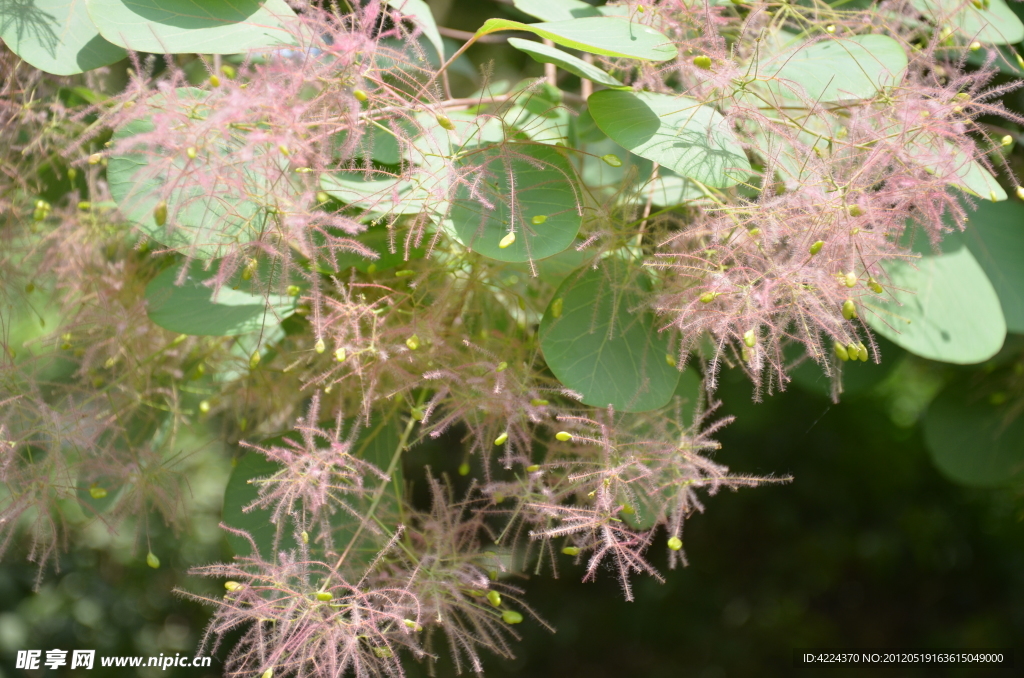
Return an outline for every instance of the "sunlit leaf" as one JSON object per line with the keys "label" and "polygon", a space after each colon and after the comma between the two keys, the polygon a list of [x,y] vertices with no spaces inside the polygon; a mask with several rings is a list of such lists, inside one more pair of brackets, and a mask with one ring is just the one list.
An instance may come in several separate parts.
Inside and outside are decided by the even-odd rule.
{"label": "sunlit leaf", "polygon": [[678,52],[674,43],[668,37],[645,25],[619,18],[603,17],[589,17],[572,20],[529,24],[503,19],[489,19],[475,34],[479,36],[506,30],[528,31],[568,48],[606,56],[658,61],[665,61],[675,58]]}
{"label": "sunlit leaf", "polygon": [[72,75],[110,64],[125,58],[125,50],[105,40],[89,17],[84,0],[0,0],[0,38],[17,55],[36,68],[55,75]]}
{"label": "sunlit leaf", "polygon": [[1002,0],[987,0],[978,7],[973,2],[961,0],[912,0],[912,5],[939,25],[952,27],[960,39],[966,41],[977,41],[988,44],[1003,45],[1011,45],[1024,41],[1024,25],[1010,7]]}
{"label": "sunlit leaf", "polygon": [[600,68],[554,47],[547,46],[539,42],[513,38],[509,38],[508,43],[517,49],[524,52],[540,63],[551,63],[568,72],[599,84],[614,88],[626,87],[623,83]]}
{"label": "sunlit leaf", "polygon": [[725,188],[741,181],[751,172],[749,162],[727,120],[713,108],[686,97],[644,92],[636,93],[603,89],[591,95],[588,100],[589,110],[598,126],[613,140],[633,153],[663,165],[681,176],[693,179],[712,187]]}

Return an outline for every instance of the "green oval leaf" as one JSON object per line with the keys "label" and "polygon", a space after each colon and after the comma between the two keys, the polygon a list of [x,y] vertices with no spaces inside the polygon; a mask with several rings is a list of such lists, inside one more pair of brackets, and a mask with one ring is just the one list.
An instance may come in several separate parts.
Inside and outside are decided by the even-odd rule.
{"label": "green oval leaf", "polygon": [[[108,160],[107,177],[111,194],[123,216],[135,224],[145,235],[170,248],[186,250],[193,256],[206,259],[222,256],[228,248],[251,241],[262,228],[266,215],[259,205],[251,199],[282,191],[280,184],[272,187],[271,180],[252,169],[252,165],[232,159],[235,151],[244,143],[242,138],[211,138],[194,161],[178,149],[170,150],[153,143],[127,144],[127,149],[117,152]],[[194,176],[205,171],[203,164],[210,153],[216,166],[237,164],[237,172],[247,184],[246,197],[235,195],[236,189],[226,184],[211,187],[199,185]],[[179,88],[173,104],[182,118],[208,115],[210,93],[196,88]],[[151,133],[155,128],[150,119],[139,119],[117,130],[112,137],[115,144],[139,135]],[[158,224],[154,212],[159,202],[167,202],[166,225]],[[164,95],[156,95],[149,104],[159,107]]]}
{"label": "green oval leaf", "polygon": [[294,313],[298,297],[253,294],[252,286],[248,282],[238,281],[239,287],[249,287],[248,291],[223,286],[214,298],[212,288],[202,284],[216,276],[216,264],[208,271],[203,271],[201,262],[193,261],[183,285],[178,286],[173,283],[179,274],[177,266],[166,269],[150,282],[146,289],[147,313],[152,322],[170,331],[184,334],[206,336],[236,336],[264,330],[268,326],[273,326]]}
{"label": "green oval leaf", "polygon": [[432,12],[424,0],[387,0],[387,4],[400,12],[420,28],[422,32],[435,48],[442,61],[446,58],[442,37],[437,28]]}
{"label": "green oval leaf", "polygon": [[964,248],[939,256],[925,256],[913,262],[891,261],[882,264],[891,281],[885,287],[893,292],[896,301],[862,300],[869,313],[863,314],[869,325],[880,334],[912,353],[929,359],[958,364],[972,364],[982,362],[994,356],[1002,347],[1006,333],[1006,325],[998,297],[986,275],[969,250]]}
{"label": "green oval leaf", "polygon": [[935,464],[949,478],[965,485],[981,487],[996,487],[1016,484],[1024,479],[1024,420],[1015,409],[1012,401],[998,404],[965,383],[952,383],[930,404],[923,423],[925,440]]}
{"label": "green oval leaf", "polygon": [[1014,200],[999,203],[981,202],[976,212],[970,214],[967,230],[946,236],[948,240],[965,243],[982,268],[998,295],[1009,332],[1024,334],[1024,206]]}
{"label": "green oval leaf", "polygon": [[4,0],[0,3],[0,37],[9,48],[26,62],[45,72],[63,76],[76,74],[113,63],[126,57],[126,51],[104,39],[88,15],[85,4],[82,0],[35,0],[28,2]]}
{"label": "green oval leaf", "polygon": [[953,27],[961,40],[979,42],[997,45],[1011,45],[1024,41],[1024,26],[1013,10],[1002,0],[987,0],[985,8],[978,8],[971,2],[963,0],[912,0],[913,6],[931,19],[938,25]]}
{"label": "green oval leaf", "polygon": [[659,62],[671,60],[678,54],[675,44],[668,37],[648,26],[619,18],[605,17],[587,17],[572,20],[529,24],[503,19],[489,19],[476,33],[477,37],[500,31],[511,30],[530,32],[569,48],[606,56],[647,60]]}
{"label": "green oval leaf", "polygon": [[378,173],[374,176],[385,177],[364,180],[362,170],[335,175],[327,174],[321,175],[320,184],[324,191],[341,202],[366,209],[375,214],[387,214],[406,215],[417,214],[425,210],[425,204],[444,201],[434,194],[434,185],[440,183],[436,177],[426,172],[413,173],[412,178],[404,178]]}
{"label": "green oval leaf", "polygon": [[871,34],[841,38],[831,38],[810,44],[802,44],[788,49],[758,64],[757,72],[759,79],[769,78],[768,88],[774,93],[787,98],[808,99],[822,103],[842,100],[871,98],[883,88],[898,85],[909,62],[900,43],[888,36]]}
{"label": "green oval leaf", "polygon": [[627,87],[623,83],[600,68],[554,47],[548,46],[538,42],[516,38],[509,38],[507,43],[529,55],[536,61],[540,63],[551,63],[570,73],[608,87],[617,88]]}
{"label": "green oval leaf", "polygon": [[628,16],[629,12],[628,6],[603,6],[597,7],[581,0],[513,0],[514,7],[524,13],[546,22],[567,21],[579,18],[605,16]]}
{"label": "green oval leaf", "polygon": [[193,53],[218,54],[233,54],[255,49],[293,43],[294,39],[286,27],[295,20],[295,14],[284,0],[126,0],[85,0],[89,14],[102,36],[111,43],[130,50],[160,54]]}
{"label": "green oval leaf", "polygon": [[[626,262],[612,256],[606,259],[595,269],[584,267],[571,274],[558,288],[541,322],[540,329],[541,350],[549,367],[563,385],[583,395],[583,404],[599,407],[613,406],[618,411],[637,412],[659,409],[670,401],[680,379],[680,372],[666,360],[670,352],[668,335],[659,332],[654,314],[644,308],[643,272],[631,271]],[[553,306],[562,310],[557,318]]]}
{"label": "green oval leaf", "polygon": [[620,145],[635,154],[661,164],[684,177],[691,178],[711,187],[726,188],[743,180],[751,171],[750,164],[727,120],[713,108],[686,97],[644,92],[636,93],[603,89],[591,95],[588,100],[590,113],[601,130]]}
{"label": "green oval leaf", "polygon": [[[481,181],[469,179],[457,188],[449,216],[456,235],[464,245],[483,255],[500,261],[521,262],[549,257],[566,249],[574,240],[582,222],[579,206],[580,197],[575,186],[575,173],[570,163],[557,147],[541,144],[505,144],[469,154],[463,164],[480,166]],[[514,242],[502,247],[509,233],[515,234]],[[474,184],[475,194],[467,184]]]}

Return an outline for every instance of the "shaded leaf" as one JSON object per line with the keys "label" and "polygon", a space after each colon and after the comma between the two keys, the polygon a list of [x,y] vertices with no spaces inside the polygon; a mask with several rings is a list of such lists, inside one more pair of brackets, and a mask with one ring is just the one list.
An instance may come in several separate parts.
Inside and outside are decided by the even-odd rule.
{"label": "shaded leaf", "polygon": [[567,21],[578,18],[608,16],[628,16],[629,10],[627,6],[603,6],[597,7],[581,0],[513,0],[513,4],[519,11],[546,22]]}
{"label": "shaded leaf", "polygon": [[[463,163],[480,167],[476,172],[479,182],[471,178],[457,188],[449,216],[456,235],[463,244],[485,256],[501,261],[520,262],[546,258],[564,250],[574,241],[582,222],[574,171],[569,162],[558,148],[541,144],[507,144],[469,154]],[[514,243],[501,246],[510,233],[515,234]],[[466,183],[476,184],[473,192]]]}
{"label": "shaded leaf", "polygon": [[570,275],[559,287],[551,300],[555,308],[560,307],[560,316],[550,304],[539,327],[541,347],[546,363],[562,384],[583,395],[583,404],[599,407],[613,406],[618,411],[637,412],[660,408],[669,402],[680,379],[680,372],[666,360],[670,352],[668,335],[660,332],[654,314],[643,307],[645,273],[631,270],[627,263],[615,257],[608,257],[595,269],[585,267]]}
{"label": "shaded leaf", "polygon": [[446,58],[443,40],[437,28],[432,12],[424,0],[387,0],[387,4],[400,12],[418,26],[437,51],[442,61]]}
{"label": "shaded leaf", "polygon": [[204,271],[201,262],[194,261],[182,286],[173,284],[179,273],[177,266],[166,269],[150,282],[146,289],[147,313],[152,322],[170,331],[184,334],[206,336],[234,336],[263,331],[269,326],[274,326],[294,312],[297,304],[297,296],[253,294],[250,283],[238,281],[249,287],[249,291],[237,290],[227,286],[221,288],[214,298],[212,289],[203,284],[216,276],[216,264],[210,271]]}
{"label": "shaded leaf", "polygon": [[981,9],[969,1],[959,0],[912,0],[912,5],[923,14],[931,18],[936,24],[944,26],[948,24],[953,28],[960,39],[968,42],[976,40],[983,43],[999,45],[1011,45],[1024,41],[1024,25],[1010,7],[1002,0],[987,0]]}

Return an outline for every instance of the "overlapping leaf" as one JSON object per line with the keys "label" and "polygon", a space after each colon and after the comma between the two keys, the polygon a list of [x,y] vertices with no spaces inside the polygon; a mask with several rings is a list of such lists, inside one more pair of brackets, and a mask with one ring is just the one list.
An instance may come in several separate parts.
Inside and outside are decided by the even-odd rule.
{"label": "overlapping leaf", "polygon": [[725,188],[742,181],[751,171],[750,165],[737,138],[724,117],[713,108],[686,97],[644,92],[636,93],[603,89],[591,95],[588,100],[590,113],[601,130],[617,143],[635,154],[663,165],[681,176],[693,179],[712,187]]}
{"label": "overlapping leaf", "polygon": [[569,48],[605,56],[637,59],[661,62],[675,58],[678,53],[675,44],[667,36],[647,26],[620,18],[606,17],[587,17],[572,20],[527,24],[504,19],[490,19],[476,32],[477,36],[508,30],[527,31]]}
{"label": "overlapping leaf", "polygon": [[508,43],[517,49],[524,52],[540,63],[551,63],[568,72],[602,85],[613,88],[621,88],[626,87],[622,82],[602,69],[594,65],[556,48],[534,41],[525,40],[517,38],[509,38]]}
{"label": "overlapping leaf", "polygon": [[125,50],[105,40],[89,17],[84,0],[35,0],[28,2],[16,0],[0,0],[0,37],[7,46],[21,58],[36,68],[55,75],[72,75],[110,64],[125,58]]}
{"label": "overlapping leaf", "polygon": [[1002,0],[986,0],[978,5],[962,0],[912,0],[913,6],[938,24],[952,27],[961,39],[967,41],[977,41],[988,44],[1001,45],[1011,45],[1024,41],[1024,25],[1010,7]]}

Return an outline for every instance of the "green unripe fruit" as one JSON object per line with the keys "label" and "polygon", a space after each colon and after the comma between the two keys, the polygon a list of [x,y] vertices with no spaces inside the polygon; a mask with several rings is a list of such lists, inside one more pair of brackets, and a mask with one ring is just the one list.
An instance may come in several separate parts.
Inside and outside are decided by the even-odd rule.
{"label": "green unripe fruit", "polygon": [[851,320],[858,317],[858,316],[855,304],[850,298],[844,301],[842,308],[842,312],[844,319]]}
{"label": "green unripe fruit", "polygon": [[197,156],[197,149],[194,147],[188,147],[186,150],[186,154],[188,158],[194,160]]}
{"label": "green unripe fruit", "polygon": [[273,678],[273,669],[268,669],[262,674],[261,678]]}
{"label": "green unripe fruit", "polygon": [[295,285],[289,285],[286,289],[287,295],[293,297],[297,296],[300,292],[300,288]]}
{"label": "green unripe fruit", "polygon": [[562,315],[564,299],[560,297],[552,301],[550,309],[551,316],[557,319]]}
{"label": "green unripe fruit", "polygon": [[681,539],[677,536],[673,536],[668,539],[667,544],[670,549],[674,551],[678,551],[682,549],[683,544]]}
{"label": "green unripe fruit", "polygon": [[530,473],[532,473],[536,472],[540,470],[540,466],[535,464],[527,466],[525,470]]}
{"label": "green unripe fruit", "polygon": [[850,357],[845,346],[838,341],[835,341],[833,347],[835,355],[843,362],[848,361]]}
{"label": "green unripe fruit", "polygon": [[105,488],[93,485],[89,490],[90,496],[94,499],[101,499],[106,497],[108,493]]}
{"label": "green unripe fruit", "polygon": [[102,153],[92,153],[88,158],[88,163],[91,165],[96,165],[101,163],[103,159]]}
{"label": "green unripe fruit", "polygon": [[852,288],[856,286],[858,278],[854,271],[851,271],[847,273],[846,272],[844,280],[845,284],[848,288]]}
{"label": "green unripe fruit", "polygon": [[[424,411],[418,407],[413,407],[411,410],[411,416],[417,421],[421,421],[424,419],[425,415]],[[467,469],[468,474],[468,465],[464,465]],[[460,467],[460,474],[462,470],[462,467]]]}
{"label": "green unripe fruit", "polygon": [[869,289],[877,294],[883,294],[884,289],[877,281],[872,278],[870,278],[867,285]]}
{"label": "green unripe fruit", "polygon": [[309,536],[307,531],[302,531],[300,535],[300,537],[305,545],[309,543]]}
{"label": "green unripe fruit", "polygon": [[154,569],[158,569],[160,566],[160,560],[156,555],[149,551],[146,558],[146,562],[148,566]]}
{"label": "green unripe fruit", "polygon": [[496,372],[501,372],[505,370],[508,366],[507,362],[503,361],[496,366]]}
{"label": "green unripe fruit", "polygon": [[323,354],[326,348],[324,340],[321,338],[317,340],[314,349],[318,354]]}
{"label": "green unripe fruit", "polygon": [[549,401],[542,399],[532,399],[530,402],[531,405],[536,407],[545,406],[549,405]]}
{"label": "green unripe fruit", "polygon": [[413,351],[417,350],[420,346],[420,341],[417,335],[414,334],[405,341],[406,346]]}
{"label": "green unripe fruit", "polygon": [[697,67],[703,70],[710,70],[712,66],[712,61],[709,56],[704,55],[700,55],[693,59],[693,64]]}
{"label": "green unripe fruit", "polygon": [[437,114],[435,117],[439,125],[443,128],[450,131],[454,131],[456,127],[448,117],[442,114]]}
{"label": "green unripe fruit", "polygon": [[237,73],[236,69],[232,66],[228,64],[223,64],[220,68],[221,73],[230,79],[234,79],[236,77]]}
{"label": "green unripe fruit", "polygon": [[748,330],[744,333],[743,338],[744,344],[748,347],[754,347],[757,342],[757,338],[754,330]]}
{"label": "green unripe fruit", "polygon": [[618,168],[622,166],[622,161],[617,155],[613,154],[607,154],[600,157],[604,162],[610,166]]}
{"label": "green unripe fruit", "polygon": [[857,345],[853,343],[849,343],[846,347],[847,354],[850,360],[857,360],[859,357],[859,349]]}
{"label": "green unripe fruit", "polygon": [[227,591],[231,592],[235,592],[240,590],[244,588],[244,585],[236,581],[228,581],[224,583],[224,587]]}
{"label": "green unripe fruit", "polygon": [[74,182],[77,177],[77,170],[74,168],[69,168],[67,171],[67,177],[69,181]]}
{"label": "green unripe fruit", "polygon": [[460,476],[467,476],[470,471],[470,465],[465,462],[458,467],[458,472]]}
{"label": "green unripe fruit", "polygon": [[509,436],[508,436],[507,432],[504,432],[498,436],[494,441],[494,446],[500,446],[507,442]]}
{"label": "green unripe fruit", "polygon": [[388,647],[384,646],[378,646],[373,648],[373,652],[377,658],[389,658],[393,657],[393,653]]}
{"label": "green unripe fruit", "polygon": [[486,597],[492,606],[497,607],[501,606],[501,596],[499,592],[492,590],[486,594]]}
{"label": "green unripe fruit", "polygon": [[848,214],[853,217],[858,217],[863,215],[864,213],[863,209],[858,205],[851,205],[848,209]]}
{"label": "green unripe fruit", "polygon": [[546,222],[548,217],[545,215],[534,215],[531,220],[532,224],[536,225],[540,225]]}
{"label": "green unripe fruit", "polygon": [[700,296],[699,300],[703,303],[707,304],[715,300],[716,297],[719,296],[718,293],[712,292],[706,292]]}
{"label": "green unripe fruit", "polygon": [[868,351],[862,342],[858,342],[858,352],[859,350],[858,356],[861,362],[866,362],[868,359]]}
{"label": "green unripe fruit", "polygon": [[812,244],[809,249],[811,255],[815,255],[819,253],[824,245],[823,241],[819,240]]}
{"label": "green unripe fruit", "polygon": [[327,203],[330,199],[330,195],[323,191],[319,191],[316,195],[316,199],[318,204],[322,204]]}
{"label": "green unripe fruit", "polygon": [[498,245],[500,249],[505,249],[514,244],[516,240],[516,236],[514,232],[510,232],[503,237],[500,241]]}
{"label": "green unripe fruit", "polygon": [[502,619],[505,623],[510,624],[517,624],[523,622],[523,616],[519,612],[512,610],[505,610],[502,614]]}
{"label": "green unripe fruit", "polygon": [[563,554],[571,556],[575,556],[579,554],[580,550],[578,547],[570,546],[562,549]]}
{"label": "green unripe fruit", "polygon": [[572,440],[572,436],[569,432],[561,431],[556,433],[555,438],[560,441],[565,442]]}
{"label": "green unripe fruit", "polygon": [[317,592],[316,597],[318,601],[327,602],[333,600],[333,594],[329,592],[324,591],[322,592]]}
{"label": "green unripe fruit", "polygon": [[366,102],[368,99],[368,94],[364,90],[358,89],[353,90],[353,94],[358,101],[362,102]]}
{"label": "green unripe fruit", "polygon": [[250,357],[249,366],[250,370],[254,370],[259,365],[261,358],[260,354],[258,349],[254,350]]}
{"label": "green unripe fruit", "polygon": [[343,362],[347,359],[347,354],[346,349],[343,347],[336,350],[334,355],[337,362]]}
{"label": "green unripe fruit", "polygon": [[403,622],[407,627],[415,631],[422,631],[422,626],[418,623],[413,620],[408,619],[404,619]]}
{"label": "green unripe fruit", "polygon": [[219,78],[216,74],[209,76],[209,82],[211,86],[215,87],[219,87],[221,83]]}

